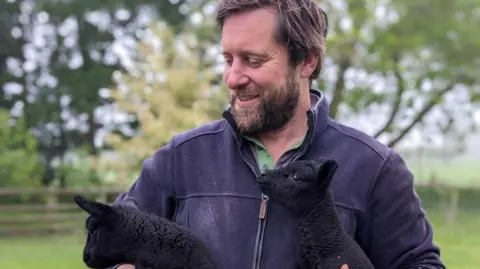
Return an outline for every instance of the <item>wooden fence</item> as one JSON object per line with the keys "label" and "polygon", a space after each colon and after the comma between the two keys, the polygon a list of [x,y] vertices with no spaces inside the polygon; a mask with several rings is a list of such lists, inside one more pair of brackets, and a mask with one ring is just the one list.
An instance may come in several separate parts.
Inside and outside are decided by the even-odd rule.
{"label": "wooden fence", "polygon": [[[57,233],[70,233],[84,229],[85,221],[87,214],[78,207],[73,201],[73,195],[80,194],[98,201],[112,203],[119,193],[126,189],[99,188],[97,189],[61,189],[57,188],[53,189],[44,188],[32,189],[13,189],[9,188],[3,189],[0,188],[0,238],[6,236],[18,236],[35,235]],[[418,185],[418,190],[422,192],[422,200],[428,203],[440,206],[441,210],[445,215],[445,220],[447,223],[454,222],[460,197],[467,199],[467,196],[475,198],[474,207],[480,207],[479,190],[471,187],[455,187],[434,183]]]}
{"label": "wooden fence", "polygon": [[102,202],[112,203],[115,197],[123,190],[119,189],[68,189],[52,188],[24,189],[0,188],[0,238],[6,236],[21,236],[45,234],[56,233],[71,233],[85,227],[84,225],[87,214],[76,205],[73,200],[73,196],[79,194]]}

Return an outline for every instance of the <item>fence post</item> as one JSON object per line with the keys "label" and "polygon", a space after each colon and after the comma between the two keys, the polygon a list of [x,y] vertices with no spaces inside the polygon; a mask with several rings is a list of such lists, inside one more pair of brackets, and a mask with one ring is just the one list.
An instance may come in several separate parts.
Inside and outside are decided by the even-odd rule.
{"label": "fence post", "polygon": [[46,205],[47,209],[46,210],[47,218],[49,219],[48,224],[50,228],[51,233],[56,233],[57,231],[56,219],[58,218],[58,198],[55,191],[53,186],[49,186],[51,187],[48,187],[45,193]]}
{"label": "fence post", "polygon": [[448,209],[447,207],[445,218],[446,216],[446,224],[450,226],[454,224],[458,207],[459,199],[459,189],[454,187],[451,187],[448,191],[447,189],[448,197]]}

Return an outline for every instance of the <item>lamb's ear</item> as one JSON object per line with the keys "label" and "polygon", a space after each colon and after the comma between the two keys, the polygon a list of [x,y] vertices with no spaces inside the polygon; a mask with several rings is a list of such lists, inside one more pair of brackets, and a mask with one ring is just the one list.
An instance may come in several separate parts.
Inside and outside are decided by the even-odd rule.
{"label": "lamb's ear", "polygon": [[73,198],[76,204],[85,211],[91,215],[98,218],[103,217],[110,215],[113,211],[111,207],[108,205],[94,201],[89,200],[82,196],[78,195]]}
{"label": "lamb's ear", "polygon": [[333,176],[336,171],[338,167],[338,163],[334,160],[332,159],[328,159],[323,162],[318,166],[317,171],[317,179],[320,186],[324,189],[328,188],[333,178]]}

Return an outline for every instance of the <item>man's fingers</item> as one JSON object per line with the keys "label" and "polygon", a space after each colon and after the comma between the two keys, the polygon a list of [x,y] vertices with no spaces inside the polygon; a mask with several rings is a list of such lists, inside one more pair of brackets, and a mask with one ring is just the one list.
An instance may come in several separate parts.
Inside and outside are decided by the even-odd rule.
{"label": "man's fingers", "polygon": [[340,269],[349,269],[349,268],[347,264],[343,264],[345,265],[342,265]]}

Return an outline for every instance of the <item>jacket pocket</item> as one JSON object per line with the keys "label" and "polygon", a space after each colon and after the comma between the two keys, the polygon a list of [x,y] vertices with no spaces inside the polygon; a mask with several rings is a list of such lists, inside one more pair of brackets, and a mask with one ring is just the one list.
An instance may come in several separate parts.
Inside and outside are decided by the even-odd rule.
{"label": "jacket pocket", "polygon": [[356,215],[356,211],[354,210],[338,204],[336,204],[336,208],[341,225],[344,230],[350,237],[355,239],[357,223]]}
{"label": "jacket pocket", "polygon": [[189,227],[188,218],[188,204],[186,200],[186,199],[179,198],[181,199],[176,198],[175,212],[173,218],[172,218],[174,222],[187,228]]}
{"label": "jacket pocket", "polygon": [[260,202],[259,197],[254,197],[226,194],[201,194],[178,198],[178,205],[176,219],[204,242],[209,249],[218,268],[241,269],[248,268],[251,264],[251,257],[253,257],[254,242],[257,230],[258,213]]}

